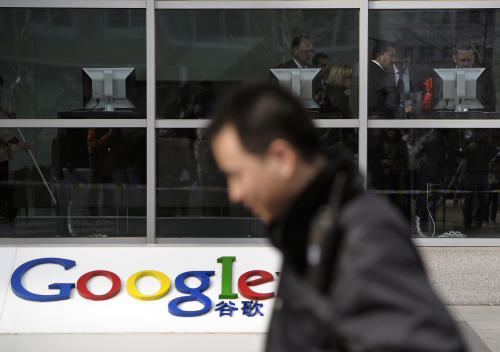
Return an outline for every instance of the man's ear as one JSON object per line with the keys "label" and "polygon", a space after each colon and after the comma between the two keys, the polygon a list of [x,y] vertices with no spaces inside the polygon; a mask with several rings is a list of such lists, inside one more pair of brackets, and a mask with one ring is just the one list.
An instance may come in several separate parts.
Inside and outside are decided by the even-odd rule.
{"label": "man's ear", "polygon": [[268,159],[273,165],[283,178],[289,179],[294,174],[297,167],[298,157],[296,149],[287,141],[283,139],[277,139],[270,143],[268,148],[267,155]]}
{"label": "man's ear", "polygon": [[457,59],[456,55],[452,55],[452,59],[455,64],[457,63]]}

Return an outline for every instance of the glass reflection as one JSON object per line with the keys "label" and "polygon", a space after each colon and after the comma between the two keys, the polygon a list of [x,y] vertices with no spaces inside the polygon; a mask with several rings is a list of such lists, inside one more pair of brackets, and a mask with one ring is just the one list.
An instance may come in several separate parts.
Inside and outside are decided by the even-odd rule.
{"label": "glass reflection", "polygon": [[[209,141],[205,139],[201,129],[160,129],[157,136],[157,215],[157,236],[162,237],[264,237],[268,234],[264,225],[256,216],[237,204],[231,204],[228,200],[226,181],[224,175],[218,170],[211,152]],[[326,154],[331,156],[343,152],[350,153],[356,162],[357,156],[357,130],[351,129],[317,129],[321,136],[323,148]]]}
{"label": "glass reflection", "polygon": [[[2,98],[17,118],[145,118],[145,9],[78,9],[34,8],[0,8],[0,37],[3,47],[0,57],[0,74],[3,78],[5,87]],[[82,68],[134,68],[135,75],[127,80],[126,95],[135,106],[124,109],[118,103],[116,111],[104,111],[104,107],[98,104],[94,107],[87,104],[88,96],[98,92],[101,102],[106,98],[107,94],[88,84]],[[107,89],[115,94],[123,95],[115,80],[112,80],[115,86]]]}
{"label": "glass reflection", "polygon": [[[157,10],[158,37],[164,39],[157,44],[157,115],[163,118],[209,118],[215,98],[245,81],[267,81],[273,84],[285,84],[290,87],[301,87],[294,92],[300,96],[312,118],[354,118],[357,114],[358,93],[352,78],[357,74],[358,56],[358,10],[323,9],[318,10]],[[350,69],[335,73],[335,79],[330,81],[330,72],[334,64],[347,65]],[[292,84],[291,71],[297,72],[297,80]],[[282,72],[272,73],[269,69],[278,69]]]}
{"label": "glass reflection", "polygon": [[[0,160],[1,182],[0,204],[1,210],[0,234],[6,237],[39,237],[92,236],[97,237],[120,236],[145,236],[145,202],[146,138],[144,129],[111,128],[87,129],[18,129],[0,128],[1,150],[7,150],[8,154],[0,154],[4,160]],[[27,153],[23,147],[24,137],[30,149]]]}
{"label": "glass reflection", "polygon": [[385,194],[413,225],[412,235],[419,237],[499,237],[500,230],[496,225],[500,170],[500,146],[498,142],[499,130],[470,129],[375,129],[369,132],[368,169],[370,187],[377,193]]}
{"label": "glass reflection", "polygon": [[496,64],[498,43],[495,39],[498,23],[497,18],[500,12],[493,9],[470,10],[384,10],[370,11],[370,48],[372,54],[369,66],[368,110],[371,118],[498,118],[495,82],[500,78]]}

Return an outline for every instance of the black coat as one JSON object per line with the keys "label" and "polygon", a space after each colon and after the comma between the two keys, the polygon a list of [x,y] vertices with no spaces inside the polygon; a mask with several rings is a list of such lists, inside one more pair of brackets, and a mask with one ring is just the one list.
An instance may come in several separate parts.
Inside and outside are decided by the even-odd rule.
{"label": "black coat", "polygon": [[293,59],[290,59],[290,60],[284,63],[279,64],[276,68],[299,68]]}
{"label": "black coat", "polygon": [[368,67],[368,112],[370,117],[387,118],[392,118],[397,117],[400,111],[399,104],[399,94],[395,85],[393,70],[385,70],[371,60]]}
{"label": "black coat", "polygon": [[[328,272],[326,290],[311,283],[311,267],[308,263],[306,253],[310,250],[308,236],[312,219],[317,213],[319,208],[326,203],[331,185],[338,172],[328,166],[290,207],[283,218],[272,225],[271,241],[283,252],[284,259],[276,301],[267,341],[266,351],[279,352],[309,351],[410,352],[452,352],[466,351],[463,341],[451,317],[429,284],[420,258],[409,236],[409,228],[399,214],[385,201],[374,195],[352,191],[355,187],[347,186],[341,188],[352,195],[343,196],[336,234],[341,238]],[[351,175],[348,180],[356,179]]]}
{"label": "black coat", "polygon": [[328,104],[327,102],[328,108],[328,112],[338,113],[344,118],[354,118],[353,114],[350,101],[350,97],[347,95],[345,93],[346,88],[341,86],[335,85],[328,85],[327,88]]}

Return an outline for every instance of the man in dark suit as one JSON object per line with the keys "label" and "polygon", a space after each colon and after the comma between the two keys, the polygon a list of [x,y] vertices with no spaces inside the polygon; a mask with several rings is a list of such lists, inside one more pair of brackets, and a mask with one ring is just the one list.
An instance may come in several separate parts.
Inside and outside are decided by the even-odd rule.
{"label": "man in dark suit", "polygon": [[291,47],[291,52],[292,58],[288,61],[277,66],[277,68],[312,68],[311,62],[313,55],[313,48],[312,43],[310,39],[304,36],[297,36],[292,40]]}
{"label": "man in dark suit", "polygon": [[368,70],[368,110],[370,117],[379,118],[393,118],[398,116],[399,108],[399,95],[394,80],[394,73],[393,66],[397,61],[396,51],[393,45],[387,42],[378,42],[375,46],[373,52],[372,59],[369,63]]}
{"label": "man in dark suit", "polygon": [[393,66],[394,74],[394,80],[399,97],[399,117],[403,118],[414,117],[417,110],[420,111],[422,96],[423,98],[424,84],[426,69],[412,63],[412,51],[413,47],[405,43],[400,42],[395,45],[397,56],[396,62]]}

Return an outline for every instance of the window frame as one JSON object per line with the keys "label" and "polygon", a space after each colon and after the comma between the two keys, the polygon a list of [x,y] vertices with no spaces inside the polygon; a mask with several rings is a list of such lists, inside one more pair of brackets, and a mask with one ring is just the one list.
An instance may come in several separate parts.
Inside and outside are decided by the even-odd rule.
{"label": "window frame", "polygon": [[[157,238],[155,234],[156,226],[156,131],[162,128],[202,128],[208,125],[209,119],[156,119],[156,11],[174,9],[359,9],[359,117],[355,119],[323,119],[315,120],[316,126],[322,128],[358,128],[359,168],[362,174],[367,174],[367,146],[368,129],[381,128],[500,128],[500,119],[482,120],[477,119],[465,120],[411,120],[393,119],[369,120],[367,112],[368,42],[368,29],[369,11],[393,9],[500,9],[500,1],[397,1],[356,0],[336,1],[266,1],[262,0],[246,1],[219,1],[111,0],[5,0],[0,3],[0,8],[44,8],[145,9],[146,16],[146,119],[128,119],[124,120],[108,119],[64,119],[34,119],[0,120],[0,127],[41,128],[87,128],[92,127],[145,128],[147,135],[147,183],[146,192],[147,196],[146,215],[147,228],[146,237],[107,238],[0,238],[0,245],[131,245],[174,244],[225,245],[229,244],[254,245],[268,245],[267,240],[260,238],[250,239],[236,238],[230,239],[210,238]],[[500,238],[469,238],[461,239],[415,238],[415,243],[420,246],[500,246]]]}

